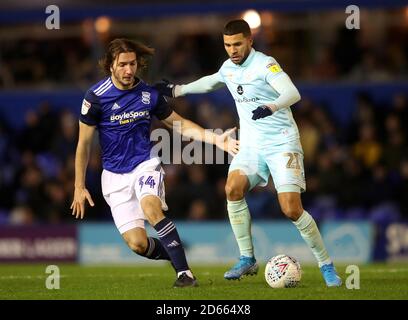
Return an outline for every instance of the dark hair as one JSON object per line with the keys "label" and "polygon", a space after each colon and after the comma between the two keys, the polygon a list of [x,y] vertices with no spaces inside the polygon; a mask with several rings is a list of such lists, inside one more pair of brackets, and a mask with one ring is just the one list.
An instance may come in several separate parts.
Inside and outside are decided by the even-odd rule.
{"label": "dark hair", "polygon": [[139,42],[121,38],[122,39],[115,39],[109,43],[107,50],[104,57],[99,62],[100,66],[106,75],[111,73],[110,68],[117,57],[121,53],[135,52],[138,65],[138,68],[143,69],[147,67],[147,57],[154,55],[154,49],[150,48],[143,44]]}
{"label": "dark hair", "polygon": [[233,20],[228,22],[224,27],[223,34],[226,35],[233,35],[241,33],[246,37],[250,37],[251,35],[251,30],[248,24],[245,20],[241,19],[237,20]]}

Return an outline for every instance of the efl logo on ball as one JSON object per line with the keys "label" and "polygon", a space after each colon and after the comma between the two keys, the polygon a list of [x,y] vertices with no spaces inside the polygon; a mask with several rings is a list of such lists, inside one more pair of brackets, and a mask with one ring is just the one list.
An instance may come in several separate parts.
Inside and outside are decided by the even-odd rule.
{"label": "efl logo on ball", "polygon": [[272,258],[267,262],[265,270],[265,278],[267,283],[273,288],[285,288],[296,287],[299,283],[301,279],[301,267],[299,263],[295,258],[281,254],[283,255],[278,255]]}

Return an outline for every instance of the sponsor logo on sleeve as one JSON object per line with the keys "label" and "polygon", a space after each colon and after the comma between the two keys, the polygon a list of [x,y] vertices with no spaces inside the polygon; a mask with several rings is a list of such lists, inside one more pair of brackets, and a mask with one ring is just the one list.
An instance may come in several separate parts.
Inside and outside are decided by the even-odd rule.
{"label": "sponsor logo on sleeve", "polygon": [[267,65],[267,69],[273,73],[277,73],[282,71],[281,67],[277,64],[277,63],[273,62]]}
{"label": "sponsor logo on sleeve", "polygon": [[82,115],[86,115],[91,107],[91,103],[89,102],[85,99],[84,98],[82,104],[81,113]]}

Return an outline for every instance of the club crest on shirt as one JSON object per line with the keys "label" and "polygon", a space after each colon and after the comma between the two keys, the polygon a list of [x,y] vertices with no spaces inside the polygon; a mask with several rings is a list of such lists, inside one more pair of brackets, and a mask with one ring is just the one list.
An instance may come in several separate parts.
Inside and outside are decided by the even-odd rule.
{"label": "club crest on shirt", "polygon": [[151,95],[150,92],[144,91],[142,91],[142,103],[145,104],[150,104],[150,99]]}
{"label": "club crest on shirt", "polygon": [[237,88],[237,93],[241,95],[244,93],[243,87],[240,85],[238,85]]}
{"label": "club crest on shirt", "polygon": [[91,107],[91,103],[89,102],[85,99],[84,98],[82,104],[81,113],[82,115],[86,115]]}
{"label": "club crest on shirt", "polygon": [[278,64],[274,62],[271,63],[267,65],[267,69],[271,71],[273,73],[277,73],[282,71],[282,70]]}

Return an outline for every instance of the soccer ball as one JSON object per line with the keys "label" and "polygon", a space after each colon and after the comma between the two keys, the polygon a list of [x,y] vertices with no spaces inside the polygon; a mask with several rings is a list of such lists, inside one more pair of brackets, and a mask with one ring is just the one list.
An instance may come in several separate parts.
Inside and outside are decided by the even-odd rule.
{"label": "soccer ball", "polygon": [[265,278],[267,283],[273,288],[283,288],[296,287],[299,283],[301,279],[301,267],[298,261],[292,257],[285,255],[281,254],[274,257],[269,260],[266,265],[265,272]]}

